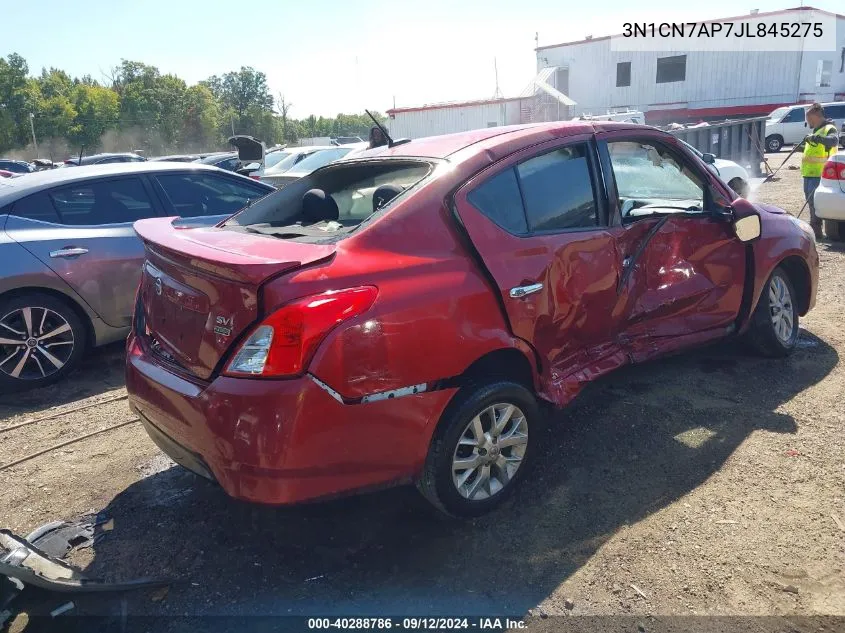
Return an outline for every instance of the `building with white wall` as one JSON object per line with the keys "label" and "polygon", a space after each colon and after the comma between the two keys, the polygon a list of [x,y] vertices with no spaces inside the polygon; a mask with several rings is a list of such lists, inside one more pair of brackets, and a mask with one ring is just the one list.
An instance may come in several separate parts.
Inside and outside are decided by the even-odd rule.
{"label": "building with white wall", "polygon": [[614,46],[613,36],[595,37],[584,40],[537,47],[537,69],[555,68],[559,91],[569,95],[577,104],[573,110],[576,114],[599,114],[616,109],[628,108],[645,112],[647,123],[664,123],[672,121],[710,120],[767,114],[781,105],[815,101],[822,102],[845,100],[845,16],[806,7],[713,20],[720,23],[732,22],[737,30],[742,22],[755,23],[764,19],[772,23],[814,23],[835,24],[835,50],[762,51],[754,38],[734,39],[731,44],[739,50],[716,50],[712,39],[707,44],[671,51],[626,51]]}

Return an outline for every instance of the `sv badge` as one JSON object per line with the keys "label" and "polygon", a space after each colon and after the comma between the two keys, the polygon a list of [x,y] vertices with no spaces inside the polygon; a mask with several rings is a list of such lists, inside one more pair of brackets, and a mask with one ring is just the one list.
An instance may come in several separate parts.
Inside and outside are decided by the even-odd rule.
{"label": "sv badge", "polygon": [[233,324],[233,317],[216,316],[216,324],[214,330],[215,333],[222,336],[230,336],[232,332]]}

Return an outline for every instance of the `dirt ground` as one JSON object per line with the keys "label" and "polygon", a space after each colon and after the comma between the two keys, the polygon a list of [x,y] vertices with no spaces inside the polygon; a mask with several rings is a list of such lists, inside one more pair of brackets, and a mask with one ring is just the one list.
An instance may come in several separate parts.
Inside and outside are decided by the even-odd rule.
{"label": "dirt ground", "polygon": [[[804,321],[800,348],[790,359],[774,361],[753,356],[735,341],[617,372],[592,385],[551,425],[533,473],[503,510],[470,523],[453,523],[433,518],[413,489],[398,489],[327,503],[280,509],[250,506],[230,500],[218,488],[174,466],[162,456],[137,423],[97,435],[0,471],[0,525],[22,535],[45,522],[99,512],[113,520],[113,528],[92,548],[75,551],[71,560],[90,573],[114,579],[157,575],[173,580],[167,589],[74,598],[76,614],[210,615],[461,614],[526,616],[536,630],[561,630],[578,615],[633,616],[615,630],[652,630],[668,616],[791,616],[791,630],[841,630],[842,620],[796,625],[798,616],[845,615],[845,370],[839,356],[845,352],[845,246],[822,241],[820,289],[817,306]],[[0,399],[0,465],[132,417],[123,396],[122,345],[97,350],[65,384]],[[764,184],[751,197],[797,213],[803,202],[799,172],[783,169],[780,182]],[[34,591],[18,601],[31,614],[54,608],[67,599]],[[210,621],[162,620],[150,630],[211,630]],[[92,403],[101,404],[10,431],[8,426]],[[750,619],[730,630],[766,630],[763,619]],[[22,614],[12,624],[12,630],[31,630]],[[786,157],[786,151],[769,157],[774,168]],[[677,630],[692,630],[694,620],[684,620]]]}

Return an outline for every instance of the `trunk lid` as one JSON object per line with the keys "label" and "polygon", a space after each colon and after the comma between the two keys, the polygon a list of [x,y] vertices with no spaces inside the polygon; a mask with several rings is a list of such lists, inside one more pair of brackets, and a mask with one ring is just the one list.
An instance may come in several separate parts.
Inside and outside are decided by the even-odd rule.
{"label": "trunk lid", "polygon": [[177,228],[172,225],[173,218],[156,218],[135,222],[135,230],[144,242],[146,257],[139,292],[145,327],[139,335],[147,338],[150,346],[163,360],[176,364],[203,379],[209,378],[222,357],[242,332],[263,316],[259,300],[259,288],[263,283],[276,276],[331,257],[335,250],[333,245],[305,244],[218,228]]}

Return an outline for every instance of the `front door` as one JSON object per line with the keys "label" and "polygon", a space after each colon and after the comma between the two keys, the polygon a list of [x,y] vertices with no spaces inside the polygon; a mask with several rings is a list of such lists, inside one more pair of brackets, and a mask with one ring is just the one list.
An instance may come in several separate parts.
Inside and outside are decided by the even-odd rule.
{"label": "front door", "polygon": [[612,229],[622,261],[622,273],[618,289],[619,339],[635,360],[640,360],[693,343],[724,336],[739,314],[744,288],[746,246],[737,239],[730,223],[713,216],[713,206],[731,201],[715,198],[723,194],[723,189],[700,162],[670,137],[650,131],[626,132],[599,134],[599,151],[613,176],[611,190],[615,189],[618,223]]}
{"label": "front door", "polygon": [[456,212],[498,289],[513,333],[534,347],[542,364],[541,378],[546,396],[562,405],[573,397],[586,378],[584,372],[601,365],[601,360],[611,354],[620,265],[613,235],[606,225],[606,206],[599,181],[594,149],[590,137],[578,137],[564,143],[558,141],[518,153],[486,169],[463,186],[455,196]]}
{"label": "front door", "polygon": [[107,324],[113,327],[127,327],[131,325],[135,293],[139,283],[144,254],[143,245],[132,228],[135,220],[154,216],[158,213],[145,185],[139,177],[123,177],[81,182],[40,192],[17,201],[11,209],[5,228],[7,234],[38,258],[74,289]]}

